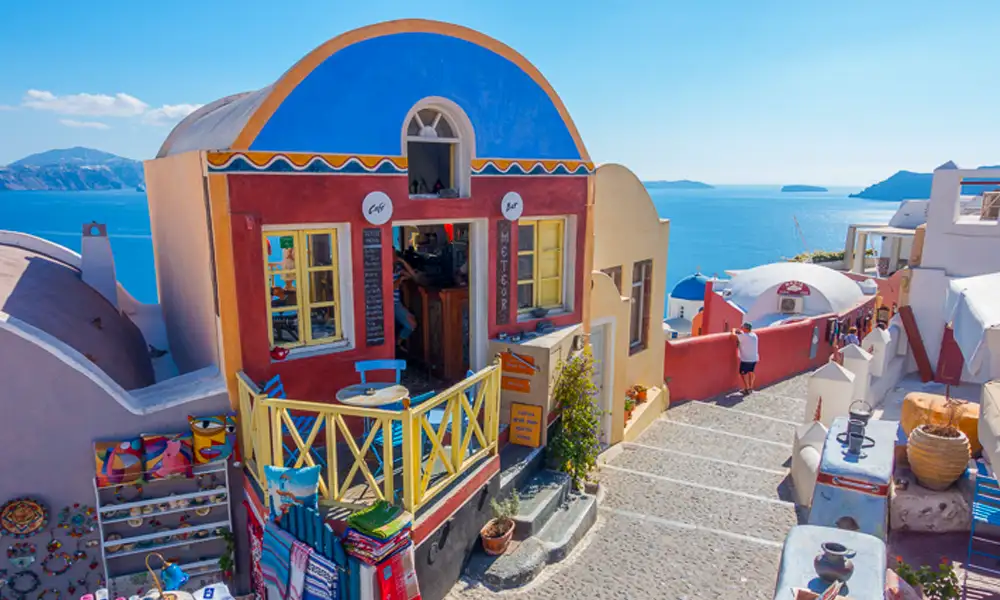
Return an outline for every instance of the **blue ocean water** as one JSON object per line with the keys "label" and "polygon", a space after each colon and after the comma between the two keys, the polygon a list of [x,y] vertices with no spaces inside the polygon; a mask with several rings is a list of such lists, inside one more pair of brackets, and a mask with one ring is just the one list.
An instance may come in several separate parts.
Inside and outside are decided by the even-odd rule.
{"label": "blue ocean water", "polygon": [[[851,223],[887,221],[898,207],[898,203],[847,198],[855,189],[838,188],[826,193],[781,193],[778,186],[720,186],[710,190],[680,190],[652,189],[651,194],[660,216],[671,219],[671,235],[667,268],[668,290],[680,279],[698,269],[707,274],[723,274],[723,270],[746,268],[792,256],[806,249],[840,250],[844,245],[847,225]],[[110,192],[0,192],[0,228],[31,233],[79,251],[82,225],[91,221],[106,222],[116,258],[118,278],[136,298],[144,302],[155,302],[157,297],[150,226],[145,194],[132,191]],[[796,230],[795,219],[800,223],[802,238]]]}

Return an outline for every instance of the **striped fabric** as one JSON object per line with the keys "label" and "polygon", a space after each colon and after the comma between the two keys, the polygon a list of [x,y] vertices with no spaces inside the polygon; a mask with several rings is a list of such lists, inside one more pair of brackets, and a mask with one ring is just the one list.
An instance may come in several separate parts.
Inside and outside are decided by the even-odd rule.
{"label": "striped fabric", "polygon": [[312,550],[309,546],[297,540],[293,544],[290,561],[289,582],[287,600],[302,600],[304,588],[306,572],[307,567]]}
{"label": "striped fabric", "polygon": [[285,600],[288,592],[289,572],[294,538],[284,531],[273,521],[269,520],[264,527],[262,556],[261,557],[261,568],[267,592],[267,600]]}
{"label": "striped fabric", "polygon": [[305,585],[303,600],[335,600],[339,598],[338,592],[339,578],[337,566],[333,562],[319,554],[314,552],[310,557],[306,572]]}

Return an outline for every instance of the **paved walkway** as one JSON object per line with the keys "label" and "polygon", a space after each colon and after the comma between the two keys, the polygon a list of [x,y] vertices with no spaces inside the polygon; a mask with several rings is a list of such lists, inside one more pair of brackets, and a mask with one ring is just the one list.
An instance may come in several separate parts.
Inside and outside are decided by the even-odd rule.
{"label": "paved walkway", "polygon": [[498,593],[461,581],[447,597],[451,600],[500,598],[541,600],[550,599],[706,599],[731,598],[771,600],[781,546],[789,528],[798,522],[787,471],[794,428],[804,417],[806,378],[803,374],[746,397],[736,394],[702,402],[690,402],[673,406],[634,443],[622,443],[598,474],[605,491],[595,528],[567,560],[547,568],[539,578],[524,588]]}

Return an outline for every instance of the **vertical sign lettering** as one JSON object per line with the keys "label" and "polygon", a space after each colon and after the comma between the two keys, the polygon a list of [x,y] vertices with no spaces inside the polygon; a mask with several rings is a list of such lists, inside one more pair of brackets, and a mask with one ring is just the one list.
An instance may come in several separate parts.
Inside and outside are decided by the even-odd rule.
{"label": "vertical sign lettering", "polygon": [[511,222],[506,220],[498,220],[497,225],[497,252],[496,275],[496,316],[498,325],[504,325],[509,323],[510,313],[511,291]]}
{"label": "vertical sign lettering", "polygon": [[363,229],[363,264],[365,319],[366,323],[366,340],[368,346],[378,346],[384,344],[385,339],[382,276],[382,255],[381,230],[377,228]]}

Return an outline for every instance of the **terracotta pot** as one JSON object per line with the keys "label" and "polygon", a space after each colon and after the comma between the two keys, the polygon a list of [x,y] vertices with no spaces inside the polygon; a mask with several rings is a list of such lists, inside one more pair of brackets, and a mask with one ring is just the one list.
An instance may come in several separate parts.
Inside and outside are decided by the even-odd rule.
{"label": "terracotta pot", "polygon": [[627,410],[625,413],[625,423],[627,423],[631,420],[634,410],[635,409],[631,410]]}
{"label": "terracotta pot", "polygon": [[937,491],[945,490],[961,477],[967,468],[970,457],[970,445],[968,437],[959,430],[959,437],[948,438],[927,432],[928,425],[919,425],[910,433],[907,446],[907,456],[910,467],[920,484],[929,489]]}
{"label": "terracotta pot", "polygon": [[647,390],[643,389],[644,390],[636,390],[635,394],[637,402],[642,403],[646,402],[647,398]]}
{"label": "terracotta pot", "polygon": [[493,556],[502,555],[507,549],[513,536],[515,525],[513,521],[509,520],[509,527],[504,535],[497,537],[488,537],[487,533],[495,523],[497,519],[491,519],[481,530],[481,536],[483,547],[486,553]]}

